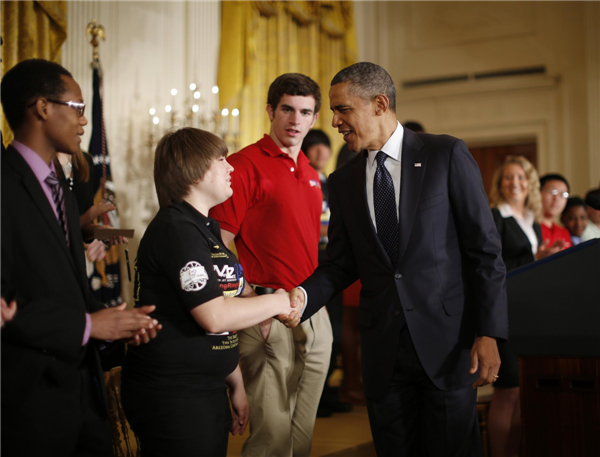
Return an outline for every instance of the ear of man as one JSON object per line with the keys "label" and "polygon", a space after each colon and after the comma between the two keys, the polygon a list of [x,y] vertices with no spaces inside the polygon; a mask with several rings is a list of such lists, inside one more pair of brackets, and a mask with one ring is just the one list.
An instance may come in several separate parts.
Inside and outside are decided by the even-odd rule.
{"label": "ear of man", "polygon": [[34,106],[34,113],[35,117],[39,120],[44,121],[48,120],[50,108],[50,103],[44,98],[38,98]]}
{"label": "ear of man", "polygon": [[274,116],[274,112],[273,107],[269,104],[267,104],[266,110],[269,117],[270,121],[273,121]]}
{"label": "ear of man", "polygon": [[387,96],[383,94],[380,94],[375,97],[374,102],[376,110],[376,114],[377,116],[381,116],[387,113],[389,109],[389,100]]}

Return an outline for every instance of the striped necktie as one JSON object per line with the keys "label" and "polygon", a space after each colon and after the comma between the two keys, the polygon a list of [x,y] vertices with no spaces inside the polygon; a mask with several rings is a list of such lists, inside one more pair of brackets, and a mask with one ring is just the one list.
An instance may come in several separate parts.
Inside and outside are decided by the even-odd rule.
{"label": "striped necktie", "polygon": [[69,237],[67,221],[64,204],[64,198],[63,189],[55,173],[51,172],[44,181],[50,188],[52,190],[54,202],[57,210],[58,216],[58,221],[61,225],[68,245],[69,245]]}

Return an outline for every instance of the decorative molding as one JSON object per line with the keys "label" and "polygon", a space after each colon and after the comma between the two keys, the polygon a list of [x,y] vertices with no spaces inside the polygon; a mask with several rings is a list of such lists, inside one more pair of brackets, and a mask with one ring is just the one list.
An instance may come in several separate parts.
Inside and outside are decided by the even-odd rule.
{"label": "decorative molding", "polygon": [[[356,4],[356,24],[361,60],[376,62],[386,68],[396,83],[399,121],[414,120],[422,122],[428,132],[450,134],[479,141],[519,141],[524,135],[537,140],[540,172],[553,171],[563,173],[571,182],[572,192],[580,194],[599,184],[600,174],[600,24],[600,2],[421,2],[360,2]],[[442,78],[451,75],[471,75],[505,69],[540,67],[546,68],[546,75],[514,76],[473,81],[471,77],[465,81],[403,89],[401,81]]]}
{"label": "decorative molding", "polygon": [[561,170],[568,175],[570,159],[567,152],[560,153],[563,140],[561,131],[556,127],[561,124],[560,84],[557,79],[547,77],[517,78],[511,81],[475,81],[447,88],[442,87],[426,88],[404,91],[399,95],[397,103],[399,120],[402,122],[412,118],[422,122],[428,132],[449,134],[461,138],[470,144],[494,143],[515,144],[527,139],[534,139],[537,144],[538,166],[540,172],[555,170]]}
{"label": "decorative molding", "polygon": [[525,76],[521,77],[500,78],[480,80],[472,80],[461,82],[452,83],[398,90],[397,99],[400,101],[408,101],[438,97],[451,97],[459,95],[465,95],[486,94],[496,92],[501,92],[515,90],[522,90],[552,88],[558,87],[560,81],[557,77],[543,76]]}
{"label": "decorative molding", "polygon": [[420,50],[433,47],[441,47],[485,40],[511,37],[535,33],[535,4],[530,2],[411,2],[410,12],[412,20],[407,23],[408,27],[409,47],[413,50]]}

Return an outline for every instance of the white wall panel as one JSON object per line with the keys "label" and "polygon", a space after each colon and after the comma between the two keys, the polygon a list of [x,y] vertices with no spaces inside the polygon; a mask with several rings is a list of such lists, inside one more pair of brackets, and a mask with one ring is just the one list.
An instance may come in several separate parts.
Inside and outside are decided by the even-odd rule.
{"label": "white wall panel", "polygon": [[[130,257],[133,263],[140,239],[158,207],[153,181],[153,152],[148,143],[151,124],[150,108],[154,106],[163,126],[167,119],[163,106],[173,102],[169,89],[177,88],[180,94],[189,90],[189,83],[194,82],[201,87],[203,97],[209,95],[210,89],[216,82],[220,34],[220,2],[68,1],[68,36],[63,49],[63,63],[81,86],[85,102],[91,103],[92,97],[91,46],[85,37],[86,26],[91,19],[96,19],[106,30],[106,41],[100,43],[100,58],[104,72],[104,119],[122,227],[136,229],[135,237],[130,244]],[[87,149],[91,131],[91,115],[82,144]],[[130,299],[130,286],[123,275],[124,296]],[[179,113],[182,109],[183,96],[177,96],[174,106]],[[211,108],[216,108],[217,96],[207,97]]]}
{"label": "white wall panel", "polygon": [[[538,147],[538,164],[540,173],[561,172],[569,179],[573,193],[581,194],[600,181],[600,5],[596,2],[476,2],[362,1],[355,4],[360,59],[379,63],[389,72],[396,84],[399,121],[414,120],[422,122],[430,133],[446,133],[481,143],[488,141],[511,143],[526,137],[536,139]],[[544,75],[517,76],[484,80],[473,80],[474,73],[525,68],[543,66],[546,70]],[[468,74],[467,81],[403,88],[406,81],[442,78]]]}

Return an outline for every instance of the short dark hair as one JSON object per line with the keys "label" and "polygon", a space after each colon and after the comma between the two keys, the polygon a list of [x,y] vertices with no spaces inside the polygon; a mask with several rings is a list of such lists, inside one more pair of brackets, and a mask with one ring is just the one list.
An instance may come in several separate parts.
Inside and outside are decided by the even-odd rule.
{"label": "short dark hair", "polygon": [[570,187],[568,182],[565,177],[559,174],[555,173],[549,173],[540,177],[540,189],[542,189],[547,182],[550,181],[556,180],[561,181],[565,183],[567,187],[567,190],[570,191]]}
{"label": "short dark hair", "polygon": [[277,108],[280,100],[283,95],[300,96],[312,96],[315,101],[315,114],[319,112],[321,105],[321,92],[318,84],[309,77],[305,75],[297,73],[286,73],[276,78],[269,87],[267,103],[272,107],[273,111]]}
{"label": "short dark hair", "polygon": [[306,154],[310,148],[316,145],[322,144],[330,148],[330,140],[326,133],[321,130],[317,129],[313,129],[308,132],[303,141],[301,148],[302,151]]}
{"label": "short dark hair", "polygon": [[4,75],[1,85],[1,102],[7,121],[13,132],[20,127],[25,118],[26,110],[40,97],[59,99],[66,90],[62,76],[72,77],[71,73],[60,65],[56,63],[41,59],[28,59],[17,64]]}
{"label": "short dark hair", "polygon": [[210,167],[214,159],[227,156],[228,150],[222,139],[209,132],[189,127],[169,132],[160,140],[156,148],[154,166],[154,178],[159,204],[161,208],[183,201],[184,197],[189,194],[191,185],[202,180]]}
{"label": "short dark hair", "polygon": [[383,94],[389,99],[389,106],[392,111],[396,113],[396,91],[394,83],[390,75],[381,66],[368,62],[359,62],[341,70],[336,74],[331,82],[331,86],[342,83],[349,82],[349,93],[370,102],[378,95]]}
{"label": "short dark hair", "polygon": [[423,126],[419,123],[415,121],[408,121],[403,124],[405,128],[414,132],[421,132],[425,133]]}
{"label": "short dark hair", "polygon": [[587,192],[585,200],[586,205],[596,210],[600,210],[600,189],[593,189]]}
{"label": "short dark hair", "polygon": [[349,147],[347,143],[345,143],[340,150],[338,154],[336,165],[336,170],[343,166],[350,161],[359,153],[355,151],[350,151]]}
{"label": "short dark hair", "polygon": [[562,215],[564,215],[572,208],[582,206],[585,210],[586,206],[586,205],[582,198],[578,197],[579,196],[575,196],[573,197],[569,197],[562,213]]}

